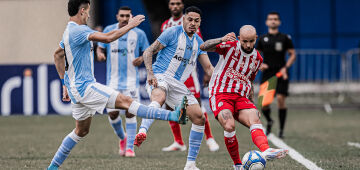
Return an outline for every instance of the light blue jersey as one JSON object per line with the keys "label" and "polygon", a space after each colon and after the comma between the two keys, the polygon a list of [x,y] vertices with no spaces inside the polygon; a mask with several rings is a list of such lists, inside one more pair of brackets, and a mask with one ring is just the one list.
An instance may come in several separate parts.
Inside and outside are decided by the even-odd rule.
{"label": "light blue jersey", "polygon": [[65,72],[64,82],[68,90],[68,93],[73,103],[78,103],[84,96],[85,91],[87,87],[91,84],[96,82],[94,77],[93,46],[92,42],[87,39],[89,35],[96,32],[85,25],[78,25],[77,23],[70,21],[67,26],[62,39],[60,43],[61,48],[65,49],[66,61],[68,64],[68,68]]}
{"label": "light blue jersey", "polygon": [[[149,45],[146,35],[141,29],[137,28],[133,28],[117,40],[113,42],[108,44],[104,43],[99,43],[99,46],[106,49],[107,55],[107,85],[115,89],[120,90],[139,88],[139,75],[138,68],[133,65],[133,60],[141,55]],[[106,33],[119,28],[118,23],[111,25],[107,26],[104,31]]]}
{"label": "light blue jersey", "polygon": [[182,25],[178,26],[175,26],[167,29],[159,36],[157,40],[165,47],[158,53],[156,61],[153,65],[154,74],[165,74],[174,78],[184,83],[191,73],[195,68],[197,59],[200,54],[206,54],[206,52],[200,50],[200,46],[204,41],[196,34],[194,34],[191,40],[184,30]]}

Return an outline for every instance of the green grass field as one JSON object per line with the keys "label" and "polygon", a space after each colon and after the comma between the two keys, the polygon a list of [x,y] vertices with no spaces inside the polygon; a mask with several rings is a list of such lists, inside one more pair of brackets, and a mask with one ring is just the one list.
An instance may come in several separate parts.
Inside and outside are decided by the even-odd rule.
{"label": "green grass field", "polygon": [[[360,143],[360,114],[359,110],[351,111],[335,111],[332,115],[328,115],[321,111],[303,111],[289,110],[287,125],[284,142],[299,152],[306,158],[316,163],[316,165],[324,169],[360,169],[360,149],[347,145],[347,141]],[[60,169],[183,169],[186,159],[187,152],[162,152],[161,148],[172,143],[172,136],[167,122],[156,121],[148,134],[148,138],[140,148],[136,148],[136,158],[126,158],[118,156],[118,140],[110,126],[105,115],[93,117],[90,134],[73,149],[69,156]],[[46,169],[62,140],[74,127],[74,119],[69,116],[55,116],[37,117],[12,116],[8,117],[0,117],[0,169]],[[204,139],[197,161],[197,166],[201,169],[232,169],[232,162],[227,152],[223,139],[223,131],[212,115],[209,115],[212,130],[216,140],[220,145],[220,150],[216,152],[209,152]],[[257,149],[253,144],[248,130],[238,123],[237,128],[237,134],[241,155],[251,149]],[[266,169],[307,169],[288,156],[284,159],[268,162]],[[187,142],[190,127],[190,123],[182,127],[183,137]],[[277,121],[274,126],[274,132],[277,133]],[[273,118],[277,118],[277,113],[273,113]]]}

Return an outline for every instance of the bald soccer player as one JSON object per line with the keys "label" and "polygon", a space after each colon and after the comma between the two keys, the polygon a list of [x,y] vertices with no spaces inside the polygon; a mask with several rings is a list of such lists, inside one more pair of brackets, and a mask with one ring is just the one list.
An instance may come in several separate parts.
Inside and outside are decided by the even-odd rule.
{"label": "bald soccer player", "polygon": [[256,29],[250,25],[246,25],[240,28],[238,39],[237,41],[234,32],[227,34],[223,37],[206,41],[199,48],[204,51],[216,52],[220,55],[220,59],[216,66],[211,78],[209,86],[210,101],[210,105],[215,117],[224,129],[224,138],[227,149],[234,163],[234,169],[243,169],[243,168],[238,149],[238,142],[235,133],[235,120],[247,127],[250,128],[251,136],[254,143],[261,151],[264,157],[268,160],[272,160],[276,158],[281,158],[286,156],[289,150],[281,149],[274,149],[269,147],[267,138],[264,133],[260,118],[260,114],[253,103],[254,94],[252,85],[263,59],[259,53],[254,47],[257,37]]}

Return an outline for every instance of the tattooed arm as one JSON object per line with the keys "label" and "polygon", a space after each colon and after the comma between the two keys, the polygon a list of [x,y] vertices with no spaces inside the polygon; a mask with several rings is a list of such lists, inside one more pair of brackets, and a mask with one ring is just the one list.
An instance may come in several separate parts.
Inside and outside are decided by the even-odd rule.
{"label": "tattooed arm", "polygon": [[224,37],[213,39],[208,40],[203,43],[200,47],[200,48],[202,51],[215,52],[216,48],[216,44],[217,45],[223,42],[231,41],[235,41],[236,39],[235,33],[232,32],[227,34]]}
{"label": "tattooed arm", "polygon": [[153,55],[160,51],[160,50],[164,48],[164,47],[157,39],[152,45],[145,50],[143,54],[144,62],[146,67],[147,73],[147,80],[149,84],[150,85],[154,85],[152,86],[157,87],[157,81],[154,75],[152,67],[152,59]]}

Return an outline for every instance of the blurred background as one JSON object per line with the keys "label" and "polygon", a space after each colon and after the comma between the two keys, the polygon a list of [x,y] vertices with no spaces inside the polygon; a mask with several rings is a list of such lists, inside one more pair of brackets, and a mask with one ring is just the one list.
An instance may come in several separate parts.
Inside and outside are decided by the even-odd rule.
{"label": "blurred background", "polygon": [[[256,26],[259,36],[268,32],[265,23],[267,12],[276,11],[280,13],[282,24],[279,31],[291,35],[297,54],[297,59],[290,71],[290,96],[288,100],[289,108],[304,109],[321,109],[329,113],[334,109],[353,109],[360,110],[360,65],[359,51],[360,41],[360,23],[355,18],[360,18],[360,14],[357,10],[360,5],[360,1],[356,0],[256,0],[249,1],[240,0],[184,0],[185,6],[196,5],[203,11],[201,30],[204,40],[220,37],[231,31],[237,34],[240,27],[245,24],[250,24]],[[70,104],[61,102],[60,80],[53,64],[53,54],[59,43],[68,20],[67,7],[67,1],[63,0],[0,0],[0,19],[2,23],[0,29],[0,88],[1,92],[0,111],[3,116],[16,114],[25,115],[39,115],[56,114],[67,115],[71,114]],[[91,20],[89,27],[100,30],[106,26],[117,22],[115,16],[120,6],[131,6],[133,14],[144,14],[147,20],[138,27],[144,30],[151,44],[160,33],[161,23],[170,17],[167,0],[91,0]],[[95,62],[95,76],[98,82],[105,83],[105,63]],[[140,70],[142,100],[146,102],[148,98],[144,85],[146,78],[146,72],[143,64]],[[209,52],[210,61],[215,65],[218,60],[218,55]],[[202,96],[204,103],[208,103],[208,94],[205,87]],[[203,74],[202,68],[198,67],[200,78]],[[259,74],[256,80],[259,84]]]}

